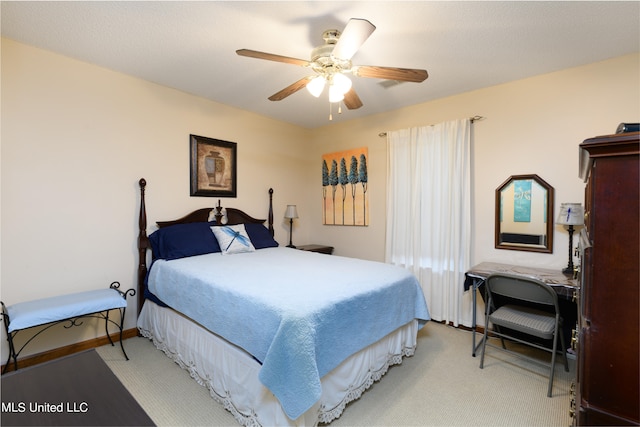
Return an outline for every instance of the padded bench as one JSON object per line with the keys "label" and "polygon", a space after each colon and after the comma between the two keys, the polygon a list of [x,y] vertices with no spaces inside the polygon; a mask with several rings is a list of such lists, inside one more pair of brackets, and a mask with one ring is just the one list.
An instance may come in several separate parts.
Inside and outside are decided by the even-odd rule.
{"label": "padded bench", "polygon": [[[92,317],[105,319],[105,331],[110,343],[114,345],[108,330],[109,322],[117,326],[120,332],[120,344],[125,358],[129,360],[122,343],[123,325],[127,305],[126,296],[135,296],[136,292],[133,288],[123,292],[119,290],[120,282],[113,282],[108,289],[94,290],[41,299],[19,303],[6,307],[4,303],[0,301],[2,308],[2,316],[9,344],[9,356],[3,370],[4,374],[13,358],[15,371],[18,369],[17,358],[24,348],[37,336],[51,327],[63,322],[70,322],[65,328],[82,325],[78,319]],[[15,336],[21,331],[42,325],[48,325],[29,338],[17,352],[14,342]],[[109,318],[109,312],[117,308],[121,314],[119,323]]]}

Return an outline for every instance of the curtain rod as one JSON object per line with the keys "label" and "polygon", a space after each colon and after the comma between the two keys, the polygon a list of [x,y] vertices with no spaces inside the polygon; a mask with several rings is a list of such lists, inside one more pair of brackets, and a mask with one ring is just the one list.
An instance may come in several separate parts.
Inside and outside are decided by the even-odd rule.
{"label": "curtain rod", "polygon": [[[483,116],[475,115],[477,116],[470,117],[469,120],[470,120],[472,124],[473,122],[483,120],[484,118]],[[381,137],[385,137],[387,136],[387,132],[382,132],[377,136]]]}

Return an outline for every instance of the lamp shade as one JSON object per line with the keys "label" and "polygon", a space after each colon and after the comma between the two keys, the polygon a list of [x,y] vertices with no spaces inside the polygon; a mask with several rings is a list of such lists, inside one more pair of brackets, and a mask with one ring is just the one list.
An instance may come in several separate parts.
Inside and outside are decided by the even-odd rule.
{"label": "lamp shade", "polygon": [[561,203],[560,212],[557,218],[556,223],[562,225],[584,225],[584,211],[582,205],[579,203]]}
{"label": "lamp shade", "polygon": [[335,86],[340,93],[344,94],[350,90],[352,86],[352,82],[348,77],[341,73],[338,73],[333,76],[332,81],[332,85]]}
{"label": "lamp shade", "polygon": [[326,82],[324,77],[320,76],[313,78],[306,86],[307,90],[315,97],[319,97],[323,90],[324,90],[325,82]]}
{"label": "lamp shade", "polygon": [[334,85],[330,85],[329,90],[329,101],[332,103],[341,102],[344,98],[344,93],[340,92],[339,88]]}
{"label": "lamp shade", "polygon": [[287,206],[284,217],[288,219],[298,218],[298,215],[296,205],[287,205]]}

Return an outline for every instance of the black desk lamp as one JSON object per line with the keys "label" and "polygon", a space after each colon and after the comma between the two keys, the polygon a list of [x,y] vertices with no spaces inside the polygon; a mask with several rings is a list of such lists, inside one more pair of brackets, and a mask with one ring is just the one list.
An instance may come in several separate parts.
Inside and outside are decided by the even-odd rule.
{"label": "black desk lamp", "polygon": [[556,221],[556,224],[568,226],[569,238],[569,247],[568,251],[569,257],[567,268],[562,271],[566,275],[573,276],[574,272],[573,257],[572,253],[573,247],[573,240],[574,226],[580,226],[584,224],[584,211],[582,205],[579,203],[561,203],[560,212]]}
{"label": "black desk lamp", "polygon": [[290,239],[288,247],[292,248],[296,248],[297,247],[292,244],[292,230],[293,220],[294,218],[298,218],[298,215],[296,205],[287,205],[287,206],[284,217],[290,220]]}

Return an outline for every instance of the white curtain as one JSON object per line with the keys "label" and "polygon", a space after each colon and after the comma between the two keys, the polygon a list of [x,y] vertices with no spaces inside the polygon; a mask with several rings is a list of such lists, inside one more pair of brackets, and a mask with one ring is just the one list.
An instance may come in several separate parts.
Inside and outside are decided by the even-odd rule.
{"label": "white curtain", "polygon": [[386,262],[402,266],[412,271],[420,280],[433,320],[451,322],[457,327],[459,323],[470,324],[471,313],[462,313],[463,305],[468,309],[469,303],[463,303],[463,290],[464,274],[470,266],[471,224],[470,164],[471,120],[465,119],[430,126],[387,132],[387,189]]}

